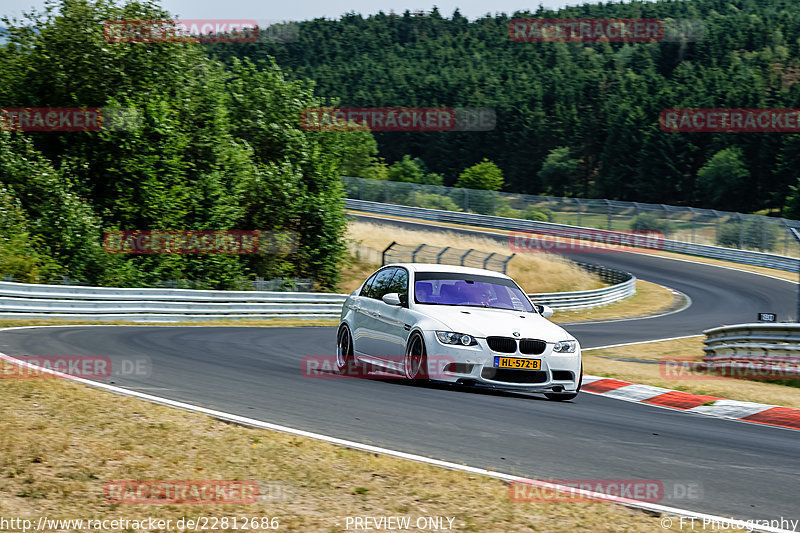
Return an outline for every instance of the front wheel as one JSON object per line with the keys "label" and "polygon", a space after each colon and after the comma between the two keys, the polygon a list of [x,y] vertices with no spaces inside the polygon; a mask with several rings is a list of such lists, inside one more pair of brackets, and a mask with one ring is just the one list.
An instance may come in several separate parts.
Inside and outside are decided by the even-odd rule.
{"label": "front wheel", "polygon": [[404,372],[407,379],[413,381],[422,381],[427,380],[427,354],[424,341],[420,334],[414,332],[408,342],[404,359]]}
{"label": "front wheel", "polygon": [[339,329],[337,337],[336,370],[336,374],[345,375],[355,367],[355,360],[354,356],[352,336],[348,327],[343,325]]}
{"label": "front wheel", "polygon": [[575,392],[565,393],[544,393],[545,397],[550,400],[555,401],[564,401],[571,400],[577,397],[582,385],[582,381],[583,369],[581,364],[580,375],[577,387]]}

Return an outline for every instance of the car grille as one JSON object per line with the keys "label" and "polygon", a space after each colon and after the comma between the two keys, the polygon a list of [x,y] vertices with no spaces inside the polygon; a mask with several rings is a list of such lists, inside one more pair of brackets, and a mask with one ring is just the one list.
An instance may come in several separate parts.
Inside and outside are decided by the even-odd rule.
{"label": "car grille", "polygon": [[[515,353],[517,350],[517,340],[509,337],[503,337],[495,336],[493,337],[487,337],[487,343],[490,349],[496,352],[503,353]],[[538,339],[523,339],[519,341],[519,349],[521,353],[529,355],[535,355],[542,354],[546,348],[546,342]]]}
{"label": "car grille", "polygon": [[520,342],[520,352],[524,354],[532,355],[536,355],[540,354],[544,352],[546,347],[546,342],[542,340],[534,339],[521,339]]}
{"label": "car grille", "polygon": [[490,349],[496,352],[505,353],[516,353],[517,344],[515,339],[507,337],[491,337],[487,337],[487,343]]}
{"label": "car grille", "polygon": [[482,378],[490,380],[511,383],[542,383],[547,381],[547,372],[543,371],[533,371],[510,369],[500,369],[491,367],[487,367],[482,370]]}

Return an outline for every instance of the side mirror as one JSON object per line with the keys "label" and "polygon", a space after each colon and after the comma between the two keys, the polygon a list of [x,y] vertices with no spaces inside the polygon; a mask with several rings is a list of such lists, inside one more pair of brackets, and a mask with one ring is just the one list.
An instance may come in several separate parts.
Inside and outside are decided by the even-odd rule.
{"label": "side mirror", "polygon": [[554,313],[553,309],[548,306],[539,304],[535,304],[538,311],[544,318],[550,318]]}
{"label": "side mirror", "polygon": [[359,290],[360,289],[356,289],[350,293],[350,296],[358,296]]}
{"label": "side mirror", "polygon": [[386,293],[382,298],[383,302],[389,305],[396,306],[401,305],[400,297],[398,293]]}

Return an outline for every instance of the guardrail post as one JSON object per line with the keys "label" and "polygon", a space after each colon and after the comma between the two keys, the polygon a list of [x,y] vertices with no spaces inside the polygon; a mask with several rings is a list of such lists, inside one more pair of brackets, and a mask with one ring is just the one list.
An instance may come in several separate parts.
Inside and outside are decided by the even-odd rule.
{"label": "guardrail post", "polygon": [[412,252],[412,257],[411,255],[412,261],[410,262],[415,263],[416,261],[416,256],[419,251],[423,249],[426,245],[427,244],[423,244],[419,246]]}
{"label": "guardrail post", "polygon": [[[788,255],[788,238],[784,237],[784,251],[783,255]],[[785,219],[781,219],[781,223],[784,225],[784,229],[788,232],[789,229]]]}
{"label": "guardrail post", "polygon": [[507,266],[510,261],[516,254],[517,253],[513,253],[511,256],[507,257],[507,258],[503,263],[503,273],[506,274],[507,272]]}
{"label": "guardrail post", "polygon": [[476,251],[473,249],[469,249],[461,256],[460,261],[460,265],[464,267],[464,263],[467,257],[471,252]]}
{"label": "guardrail post", "polygon": [[497,254],[496,252],[494,253],[492,253],[487,256],[484,261],[483,266],[484,269],[488,269],[487,268],[488,263],[493,256]]}
{"label": "guardrail post", "polygon": [[386,255],[389,250],[396,244],[398,244],[394,240],[390,245],[385,248],[382,253],[381,266],[384,266],[386,263]]}
{"label": "guardrail post", "polygon": [[[794,321],[800,323],[800,285],[798,285],[797,311],[797,315]],[[789,231],[793,238],[800,244],[800,231],[794,228],[790,228]],[[800,268],[798,268],[798,272],[800,273]],[[800,265],[800,260],[798,262]]]}
{"label": "guardrail post", "polygon": [[664,210],[664,217],[665,221],[664,232],[665,237],[669,237],[669,229],[670,231],[669,222],[670,218],[669,217],[669,206],[665,205],[666,204],[661,204],[661,205]]}
{"label": "guardrail post", "polygon": [[437,264],[441,264],[441,260],[442,256],[452,247],[447,247],[443,248],[442,251],[437,254],[437,256],[436,260]]}
{"label": "guardrail post", "polygon": [[744,218],[742,214],[737,212],[737,216],[739,221],[740,226],[739,245],[739,249],[744,249]]}

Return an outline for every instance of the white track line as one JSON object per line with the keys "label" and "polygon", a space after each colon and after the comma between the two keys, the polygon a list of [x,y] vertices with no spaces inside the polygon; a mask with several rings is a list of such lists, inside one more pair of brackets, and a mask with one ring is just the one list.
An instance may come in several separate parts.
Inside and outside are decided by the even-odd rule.
{"label": "white track line", "polygon": [[[270,430],[318,440],[336,445],[418,462],[442,468],[486,476],[508,482],[521,482],[542,488],[580,495],[589,498],[656,513],[696,519],[742,530],[772,533],[791,533],[788,530],[759,525],[743,520],[728,518],[652,503],[623,498],[552,483],[430,458],[422,456],[311,432],[201,407],[77,377],[33,365],[0,352],[0,359],[25,367],[52,374],[56,376],[110,392],[192,412],[203,414],[222,420],[257,428]],[[16,327],[0,328],[0,331],[35,328],[39,326]],[[50,327],[77,327],[75,326],[46,326]],[[111,325],[106,327],[127,327]]]}
{"label": "white track line", "polygon": [[604,349],[628,346],[642,344],[652,343],[676,340],[699,337],[705,336],[701,334],[696,334],[694,335],[680,336],[676,337],[657,339],[644,341],[640,341],[616,344],[596,347],[586,348],[581,348],[581,352],[587,351]]}

